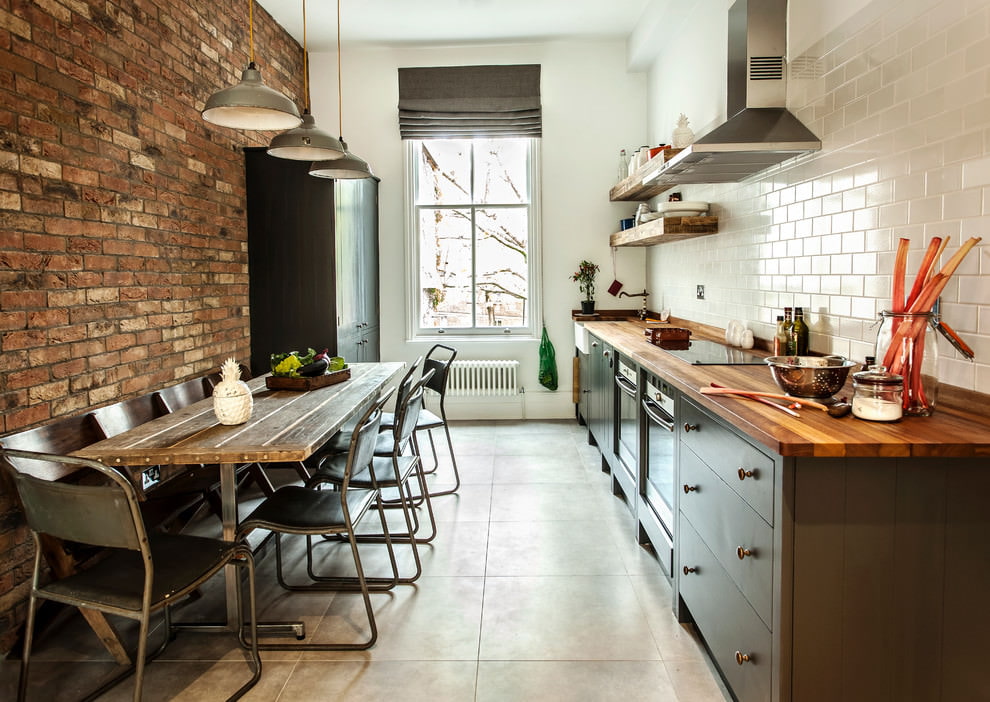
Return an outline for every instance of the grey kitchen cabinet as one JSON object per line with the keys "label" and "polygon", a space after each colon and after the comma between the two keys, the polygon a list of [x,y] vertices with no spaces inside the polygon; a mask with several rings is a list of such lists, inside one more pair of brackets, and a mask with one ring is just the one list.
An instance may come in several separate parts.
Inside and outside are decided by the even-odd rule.
{"label": "grey kitchen cabinet", "polygon": [[612,346],[591,334],[590,339],[591,392],[589,433],[602,454],[603,470],[610,469],[614,460],[615,438],[615,417],[614,354]]}
{"label": "grey kitchen cabinet", "polygon": [[578,365],[578,377],[579,389],[578,400],[576,408],[577,416],[579,422],[584,424],[590,430],[590,413],[592,389],[591,388],[591,358],[590,354],[577,349],[576,354]]}
{"label": "grey kitchen cabinet", "polygon": [[678,515],[674,609],[682,621],[693,621],[738,702],[966,702],[990,699],[984,661],[990,612],[986,591],[990,584],[990,517],[984,503],[990,491],[990,475],[985,458],[779,456],[683,396],[679,406]]}
{"label": "grey kitchen cabinet", "polygon": [[335,289],[337,304],[338,354],[350,361],[361,362],[377,361],[380,357],[380,316],[378,254],[378,188],[375,179],[358,179],[334,181],[336,281]]}
{"label": "grey kitchen cabinet", "polygon": [[309,163],[270,157],[264,148],[245,148],[248,232],[249,292],[251,324],[251,370],[255,375],[267,372],[271,353],[324,347],[350,361],[370,361],[379,359],[378,226],[377,179],[335,181],[309,176]]}

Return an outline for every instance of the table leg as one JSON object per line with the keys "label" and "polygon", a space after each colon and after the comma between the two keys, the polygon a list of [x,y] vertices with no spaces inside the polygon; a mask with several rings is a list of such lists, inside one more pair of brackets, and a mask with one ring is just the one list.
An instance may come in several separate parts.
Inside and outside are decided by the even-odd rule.
{"label": "table leg", "polygon": [[[221,463],[220,468],[220,477],[222,532],[222,538],[226,541],[234,541],[238,522],[237,508],[235,463]],[[227,565],[225,569],[226,612],[226,621],[229,628],[236,630],[241,605],[240,600],[240,593],[239,574],[237,566]]]}

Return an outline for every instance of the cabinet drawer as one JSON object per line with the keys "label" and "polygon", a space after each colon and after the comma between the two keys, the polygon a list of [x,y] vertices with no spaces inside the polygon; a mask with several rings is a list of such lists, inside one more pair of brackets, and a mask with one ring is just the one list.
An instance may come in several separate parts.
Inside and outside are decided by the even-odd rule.
{"label": "cabinet drawer", "polygon": [[688,401],[682,401],[680,407],[681,420],[679,429],[681,442],[689,447],[728,485],[754,508],[769,524],[773,524],[773,503],[774,461],[705,412]]}
{"label": "cabinet drawer", "polygon": [[[747,602],[687,520],[681,515],[679,522],[680,564],[696,570],[688,574],[678,573],[679,593],[689,609],[698,629],[710,648],[715,662],[721,670],[738,702],[769,702],[771,698],[771,633]],[[749,660],[737,661],[737,653],[748,656]]]}
{"label": "cabinet drawer", "polygon": [[756,512],[733,491],[688,448],[681,450],[680,467],[680,512],[688,519],[736,585],[742,592],[768,627],[772,623],[773,530]]}

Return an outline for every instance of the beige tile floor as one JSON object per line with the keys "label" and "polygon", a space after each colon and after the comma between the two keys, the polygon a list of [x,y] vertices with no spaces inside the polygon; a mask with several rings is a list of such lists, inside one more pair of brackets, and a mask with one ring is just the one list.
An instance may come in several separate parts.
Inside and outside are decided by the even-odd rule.
{"label": "beige tile floor", "polygon": [[[596,450],[586,444],[586,431],[571,421],[456,423],[453,437],[464,482],[458,494],[435,499],[440,534],[432,545],[421,547],[425,573],[415,585],[372,596],[380,634],[373,649],[356,652],[264,652],[264,677],[244,699],[277,702],[313,701],[390,700],[443,702],[588,701],[725,702],[728,698],[692,628],[677,623],[670,611],[671,589],[651,553],[636,543],[634,523],[625,505],[611,493]],[[224,700],[248,675],[244,654],[230,635],[182,633],[147,670],[144,700]],[[30,699],[52,702],[76,699],[115,668],[79,615],[67,612],[56,617],[39,636],[33,661]],[[362,636],[366,625],[359,595],[344,593],[287,593],[274,584],[274,549],[267,549],[258,561],[260,618],[270,620],[302,619],[310,641],[335,641]],[[176,619],[209,619],[222,609],[222,583],[218,578],[205,589],[203,598],[179,608]],[[17,660],[0,662],[0,699],[11,699],[16,684]],[[350,556],[341,546],[325,543],[317,547],[322,566],[346,564]],[[367,544],[362,550],[368,572],[381,572],[383,547]],[[100,699],[129,700],[134,684],[126,681]],[[286,559],[304,573],[301,543],[292,543]],[[219,527],[209,516],[197,528],[204,533]],[[411,565],[407,553],[400,553],[403,568]],[[133,638],[133,628],[122,622],[125,632]]]}

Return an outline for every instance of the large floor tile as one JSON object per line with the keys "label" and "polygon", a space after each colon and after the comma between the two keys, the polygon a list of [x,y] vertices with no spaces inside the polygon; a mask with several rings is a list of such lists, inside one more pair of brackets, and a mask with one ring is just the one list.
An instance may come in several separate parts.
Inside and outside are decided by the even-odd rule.
{"label": "large floor tile", "polygon": [[532,456],[528,455],[500,455],[494,458],[493,469],[493,482],[500,484],[515,484],[546,483],[563,484],[588,481],[588,475],[584,465],[572,450],[559,455]]}
{"label": "large floor tile", "polygon": [[[379,631],[379,640],[371,650],[357,652],[303,652],[302,660],[476,660],[481,625],[482,599],[485,583],[483,578],[423,576],[414,586],[402,586],[373,598],[374,609]],[[360,596],[345,599],[336,597],[314,637],[314,641],[334,641],[350,635],[356,622],[363,623],[365,615]]]}
{"label": "large floor tile", "polygon": [[643,612],[626,576],[553,576],[549,577],[487,577],[486,582],[480,660],[659,660],[659,654]]}
{"label": "large floor tile", "polygon": [[626,700],[638,702],[677,702],[677,698],[664,666],[658,661],[527,661],[523,662],[483,661],[479,664],[477,702],[506,702],[512,700],[539,700],[543,702],[601,702],[605,700]]}
{"label": "large floor tile", "polygon": [[492,487],[491,521],[540,521],[553,520],[576,521],[595,517],[600,511],[607,496],[603,496],[600,491],[584,483],[576,484],[538,483],[525,485],[513,484],[497,484]]}
{"label": "large floor tile", "polygon": [[475,661],[394,661],[350,662],[304,661],[299,664],[277,702],[297,702],[361,700],[372,702],[384,700],[401,700],[405,702],[451,702],[473,700],[477,665]]}
{"label": "large floor tile", "polygon": [[591,519],[583,521],[492,522],[490,530],[486,573],[491,576],[590,575],[621,575],[625,573],[625,566],[617,551],[611,532],[605,523]]}

